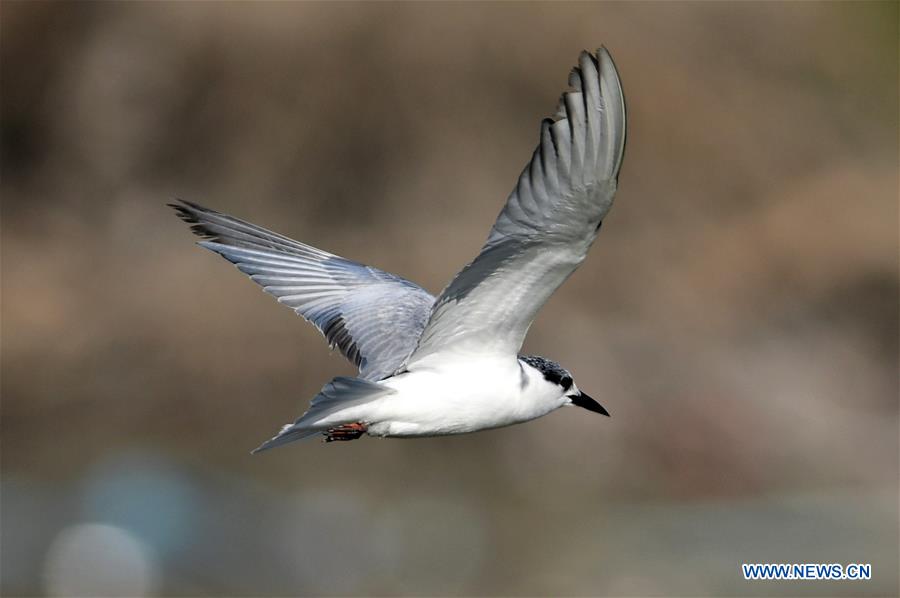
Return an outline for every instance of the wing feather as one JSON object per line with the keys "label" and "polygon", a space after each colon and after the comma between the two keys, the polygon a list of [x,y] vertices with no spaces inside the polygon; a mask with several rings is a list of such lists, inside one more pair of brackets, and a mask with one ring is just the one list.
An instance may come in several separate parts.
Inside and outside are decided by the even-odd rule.
{"label": "wing feather", "polygon": [[416,348],[407,361],[408,368],[444,351],[488,352],[516,355],[536,314],[547,299],[583,261],[613,201],[625,143],[625,103],[617,71],[607,51],[603,47],[594,55],[584,52],[568,78],[572,90],[563,94],[554,120],[546,119],[541,123],[539,144],[497,219],[479,256],[463,269],[438,298]]}
{"label": "wing feather", "polygon": [[244,221],[189,202],[171,204],[182,219],[192,224],[192,230],[205,240],[198,243],[233,263],[268,293],[316,326],[332,347],[337,347],[346,358],[359,367],[361,378],[377,381],[394,373],[414,348],[433,305],[434,297],[414,283],[386,272],[351,261],[293,240]]}

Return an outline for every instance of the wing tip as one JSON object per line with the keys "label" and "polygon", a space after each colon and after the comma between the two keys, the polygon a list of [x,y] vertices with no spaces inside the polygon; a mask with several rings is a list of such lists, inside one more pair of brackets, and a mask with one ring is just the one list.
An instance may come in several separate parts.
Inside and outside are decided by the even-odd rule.
{"label": "wing tip", "polygon": [[600,63],[598,68],[601,84],[608,88],[601,90],[609,105],[613,127],[619,128],[615,145],[612,149],[616,155],[612,165],[612,176],[617,179],[622,166],[627,145],[627,101],[618,68],[610,52],[605,46],[601,45],[596,52]]}
{"label": "wing tip", "polygon": [[[557,113],[553,120],[573,119],[569,103],[575,104],[575,97],[569,97],[573,94],[583,94],[586,107],[590,102],[589,96],[595,97],[594,101],[603,107],[604,136],[611,141],[601,150],[607,158],[605,169],[606,176],[617,179],[623,162],[626,143],[626,100],[618,69],[606,45],[601,45],[592,53],[584,49],[579,53],[578,64],[570,74],[569,83],[574,89],[563,93]],[[574,128],[572,134],[574,139]]]}
{"label": "wing tip", "polygon": [[578,61],[581,69],[584,70],[590,64],[595,70],[599,71],[599,55],[601,48],[592,53],[586,50],[581,51]]}
{"label": "wing tip", "polygon": [[178,197],[174,197],[171,201],[166,203],[167,206],[172,208],[180,214],[184,213],[193,214],[200,214],[204,213],[209,214],[218,214],[218,212],[194,202]]}
{"label": "wing tip", "polygon": [[220,240],[221,236],[210,228],[203,218],[203,214],[220,214],[213,210],[196,203],[176,197],[170,202],[165,204],[174,210],[178,218],[191,225],[190,230],[196,235],[204,239],[215,240]]}

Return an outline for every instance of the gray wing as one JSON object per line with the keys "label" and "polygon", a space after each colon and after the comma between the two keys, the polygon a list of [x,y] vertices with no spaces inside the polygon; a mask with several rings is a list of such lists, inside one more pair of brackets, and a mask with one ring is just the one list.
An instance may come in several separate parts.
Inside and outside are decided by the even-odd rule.
{"label": "gray wing", "polygon": [[230,261],[273,296],[317,327],[332,347],[337,347],[346,358],[359,367],[361,377],[368,380],[379,380],[395,372],[414,348],[427,320],[435,298],[416,284],[395,275],[345,259],[290,239],[239,219],[184,201],[171,205],[182,219],[192,224],[194,233],[206,239],[199,244]]}
{"label": "gray wing", "polygon": [[439,353],[459,351],[516,354],[539,308],[583,261],[613,201],[625,145],[625,103],[618,74],[609,53],[602,47],[595,56],[583,51],[568,80],[572,89],[563,95],[555,119],[546,119],[541,123],[540,142],[497,219],[479,256],[462,270],[438,298],[414,353],[407,360],[409,367]]}

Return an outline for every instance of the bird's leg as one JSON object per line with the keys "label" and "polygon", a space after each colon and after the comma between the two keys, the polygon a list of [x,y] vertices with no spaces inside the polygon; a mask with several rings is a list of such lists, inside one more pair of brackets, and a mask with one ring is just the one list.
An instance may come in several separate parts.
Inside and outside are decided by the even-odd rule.
{"label": "bird's leg", "polygon": [[325,436],[324,442],[343,441],[348,441],[360,438],[367,430],[367,425],[363,423],[352,423],[338,426],[329,429],[323,433]]}

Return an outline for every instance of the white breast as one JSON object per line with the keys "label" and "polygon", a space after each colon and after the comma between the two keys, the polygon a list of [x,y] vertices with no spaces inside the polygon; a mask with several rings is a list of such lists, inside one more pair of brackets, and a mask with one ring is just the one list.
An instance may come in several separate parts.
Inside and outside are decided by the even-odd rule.
{"label": "white breast", "polygon": [[465,358],[447,359],[446,355],[440,361],[418,364],[414,370],[391,378],[382,383],[398,391],[373,405],[367,419],[369,425],[368,434],[375,436],[431,436],[462,433],[514,424],[540,417],[563,405],[565,400],[557,386],[549,383],[534,369],[520,364],[515,357],[480,359]]}

